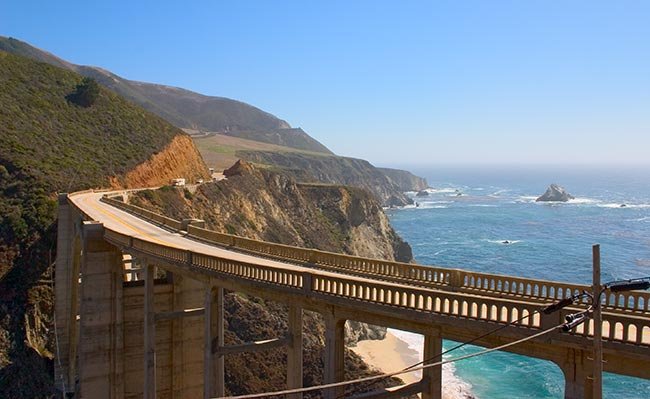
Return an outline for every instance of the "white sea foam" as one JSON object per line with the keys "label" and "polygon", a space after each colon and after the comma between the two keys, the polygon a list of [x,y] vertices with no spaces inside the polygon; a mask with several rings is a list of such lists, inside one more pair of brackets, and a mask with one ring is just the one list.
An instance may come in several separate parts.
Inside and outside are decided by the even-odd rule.
{"label": "white sea foam", "polygon": [[426,190],[430,193],[434,193],[434,194],[438,193],[442,194],[443,193],[454,193],[460,190],[457,188],[441,188],[439,189],[428,189]]}
{"label": "white sea foam", "polygon": [[449,207],[449,205],[453,202],[449,201],[425,201],[421,202],[418,202],[418,204],[417,208],[420,209],[444,209]]}
{"label": "white sea foam", "polygon": [[489,242],[495,244],[506,245],[510,245],[522,242],[522,240],[515,240],[503,239],[493,240],[489,239],[485,239],[481,241]]}
{"label": "white sea foam", "polygon": [[[472,385],[460,379],[455,373],[456,369],[453,364],[444,364],[442,370],[443,397],[449,399],[465,399],[476,398],[472,391]],[[423,355],[424,339],[423,335],[389,328],[388,330],[399,339],[407,343],[409,348],[417,352],[419,361],[423,361]],[[421,371],[414,373],[421,378]],[[443,356],[444,360],[451,356]]]}
{"label": "white sea foam", "polygon": [[521,202],[528,203],[535,202],[538,197],[536,196],[519,196],[516,201],[517,202]]}
{"label": "white sea foam", "polygon": [[488,195],[490,197],[500,197],[502,193],[503,194],[512,190],[509,189],[500,189]]}
{"label": "white sea foam", "polygon": [[624,209],[633,208],[631,209],[638,208],[650,208],[650,204],[638,204],[616,203],[607,203],[605,204],[598,204],[599,207],[608,208],[613,208]]}
{"label": "white sea foam", "polygon": [[579,197],[572,199],[567,202],[569,204],[592,204],[599,203],[600,201],[596,199],[588,198],[582,198]]}
{"label": "white sea foam", "polygon": [[[600,200],[592,198],[584,197],[577,197],[566,202],[554,201],[549,202],[545,201],[538,202],[543,205],[592,205],[600,206],[604,205]],[[527,196],[520,196],[514,201],[520,203],[537,203],[536,199],[539,197],[535,196]],[[615,204],[618,206],[621,204]]]}

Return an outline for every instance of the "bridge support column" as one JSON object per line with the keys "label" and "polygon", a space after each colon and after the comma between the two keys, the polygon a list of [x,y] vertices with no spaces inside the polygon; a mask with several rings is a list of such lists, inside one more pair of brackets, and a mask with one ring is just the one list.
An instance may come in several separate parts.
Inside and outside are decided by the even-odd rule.
{"label": "bridge support column", "polygon": [[565,377],[565,388],[564,399],[591,399],[593,396],[593,385],[590,376],[590,371],[592,370],[591,361],[587,358],[588,354],[582,351],[570,349],[566,358],[563,363],[559,365]]}
{"label": "bridge support column", "polygon": [[122,356],[124,347],[123,338],[122,281],[122,255],[120,250],[103,240],[104,225],[94,222],[84,222],[82,227],[83,253],[81,264],[82,279],[81,286],[79,360],[80,398],[122,398],[124,394],[124,374]]}
{"label": "bridge support column", "polygon": [[144,385],[143,390],[145,399],[155,399],[156,395],[156,364],[155,341],[155,334],[154,283],[154,277],[155,267],[147,262],[143,264],[144,274],[144,321],[143,325],[144,329]]}
{"label": "bridge support column", "polygon": [[[339,382],[343,381],[344,377],[344,331],[345,319],[336,318],[333,314],[325,314],[325,342],[324,363],[324,384]],[[324,391],[324,399],[336,399],[343,396],[345,392],[344,387],[328,389]]]}
{"label": "bridge support column", "polygon": [[[302,333],[303,311],[301,307],[293,305],[289,307],[288,322],[288,328],[291,339],[290,345],[287,349],[287,385],[288,389],[303,388],[303,354]],[[296,394],[288,396],[289,399],[302,399],[303,394]]]}
{"label": "bridge support column", "polygon": [[224,299],[223,288],[206,286],[204,310],[204,399],[225,396],[225,378],[224,355],[214,355],[214,349],[224,346]]}
{"label": "bridge support column", "polygon": [[[75,378],[70,372],[71,364],[75,360],[70,358],[71,340],[73,336],[72,330],[76,328],[76,297],[73,305],[72,290],[77,288],[73,283],[74,255],[74,219],[66,194],[59,194],[58,202],[57,248],[55,274],[55,304],[56,330],[58,346],[57,360],[55,362],[55,386],[65,392],[74,392]],[[71,317],[74,309],[74,317]],[[78,270],[76,276],[78,277]]]}
{"label": "bridge support column", "polygon": [[[422,378],[425,383],[425,387],[422,393],[422,399],[442,399],[442,366],[437,366],[422,370]],[[442,339],[440,331],[432,331],[424,335],[424,351],[423,355],[425,360],[433,359],[426,363],[434,363],[442,360],[441,354],[443,350],[442,347]]]}

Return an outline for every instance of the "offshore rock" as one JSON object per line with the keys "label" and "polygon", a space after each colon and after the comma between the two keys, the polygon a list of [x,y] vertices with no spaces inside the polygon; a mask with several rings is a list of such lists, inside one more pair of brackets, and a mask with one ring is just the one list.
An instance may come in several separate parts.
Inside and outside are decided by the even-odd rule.
{"label": "offshore rock", "polygon": [[417,192],[416,196],[419,197],[425,197],[429,196],[429,192],[425,190],[421,190]]}
{"label": "offshore rock", "polygon": [[536,199],[537,202],[566,202],[570,200],[576,198],[570,194],[562,187],[556,184],[551,184],[547,189],[545,193],[541,196]]}

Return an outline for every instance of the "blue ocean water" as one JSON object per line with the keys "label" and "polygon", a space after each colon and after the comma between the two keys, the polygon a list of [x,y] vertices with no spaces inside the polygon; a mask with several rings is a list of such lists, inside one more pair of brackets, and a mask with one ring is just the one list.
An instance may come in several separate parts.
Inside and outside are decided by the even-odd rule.
{"label": "blue ocean water", "polygon": [[[417,197],[411,193],[418,206],[387,211],[393,226],[403,238],[411,244],[416,260],[420,263],[486,272],[587,284],[591,283],[591,245],[597,243],[601,245],[602,281],[650,276],[650,168],[519,167],[450,167],[408,168],[415,173],[426,178],[433,189],[428,197]],[[564,382],[560,369],[548,362],[505,353],[496,353],[456,363],[456,375],[472,385],[472,393],[479,398],[563,398]],[[650,381],[605,373],[604,379],[604,396],[610,398],[650,398]],[[550,183],[559,183],[577,199],[563,204],[536,203],[535,198],[543,193]],[[470,353],[482,349],[474,347],[457,351],[454,356]]]}

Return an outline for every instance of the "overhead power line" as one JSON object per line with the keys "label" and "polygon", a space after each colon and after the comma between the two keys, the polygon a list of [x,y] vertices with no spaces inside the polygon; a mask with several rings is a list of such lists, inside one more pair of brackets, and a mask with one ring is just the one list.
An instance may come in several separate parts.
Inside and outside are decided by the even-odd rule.
{"label": "overhead power line", "polygon": [[[442,356],[478,341],[501,330],[516,324],[541,312],[548,314],[554,313],[554,312],[572,304],[578,299],[590,295],[584,292],[564,299],[556,303],[551,304],[541,309],[538,309],[526,315],[498,327],[487,332],[468,341],[460,343],[438,354],[432,356],[419,362],[402,369],[401,371],[405,371],[412,372],[414,368],[420,365],[428,363],[442,357]],[[372,384],[366,384],[356,389],[356,391],[365,388]],[[338,399],[342,399],[343,395],[336,398]]]}
{"label": "overhead power line", "polygon": [[[592,294],[585,291],[561,300],[501,326],[471,340],[455,346],[434,356],[406,368],[400,371],[335,383],[325,384],[311,387],[236,396],[213,398],[214,399],[251,399],[294,394],[345,386],[363,382],[375,381],[411,372],[444,365],[479,356],[504,349],[542,336],[559,329],[567,332],[586,321],[593,306],[594,299]],[[571,305],[577,300],[585,296],[592,297],[592,303],[588,309],[566,317],[566,322],[557,325],[530,336],[503,345],[451,359],[425,364],[450,352],[477,341],[500,330],[513,325],[540,312],[550,314]],[[598,294],[598,298],[606,289],[615,292],[650,288],[650,276],[638,279],[622,280],[605,283],[602,291]]]}
{"label": "overhead power line", "polygon": [[[352,384],[376,380],[403,374],[408,372],[421,370],[442,365],[456,362],[483,355],[510,347],[534,339],[552,332],[563,327],[566,323],[562,323],[527,337],[502,345],[475,353],[462,356],[455,358],[428,364],[412,368],[406,371],[400,371],[362,378],[341,382],[320,385],[311,387],[253,394],[236,396],[213,398],[214,399],[250,399],[309,392],[317,390],[347,386]],[[580,313],[587,313],[587,310]]]}

